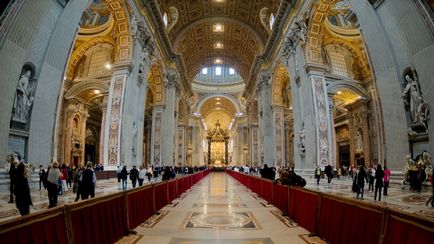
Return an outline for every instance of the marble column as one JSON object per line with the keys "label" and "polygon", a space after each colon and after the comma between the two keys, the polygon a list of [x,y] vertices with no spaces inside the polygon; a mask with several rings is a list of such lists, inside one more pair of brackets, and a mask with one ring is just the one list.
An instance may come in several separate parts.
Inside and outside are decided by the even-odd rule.
{"label": "marble column", "polygon": [[329,164],[332,164],[332,151],[334,150],[332,145],[331,130],[331,126],[329,109],[328,98],[327,100],[326,82],[324,77],[322,74],[315,71],[309,73],[309,78],[311,82],[311,85],[313,97],[313,101],[315,116],[316,144],[316,155],[317,165],[323,168]]}
{"label": "marble column", "polygon": [[367,101],[363,101],[362,109],[360,112],[362,123],[363,143],[363,150],[364,154],[365,166],[369,166],[371,163],[371,148],[370,141],[369,124],[368,119],[369,113],[367,109]]}
{"label": "marble column", "polygon": [[[86,112],[82,114],[81,128],[80,137],[80,147],[81,151],[80,152],[80,156],[81,162],[78,163],[83,163],[81,164],[86,165],[87,162],[85,156],[85,148],[86,140],[85,142],[86,136],[87,119],[89,118],[89,115],[86,110]],[[95,163],[97,162],[93,162],[91,163]]]}
{"label": "marble column", "polygon": [[165,83],[165,102],[164,111],[162,116],[161,145],[161,163],[165,165],[175,165],[176,147],[175,148],[177,129],[177,120],[175,116],[177,104],[177,98],[178,80],[176,73],[172,72],[166,72],[164,81]]}
{"label": "marble column", "polygon": [[162,126],[163,108],[160,104],[159,106],[154,106],[152,110],[152,122],[151,143],[151,158],[150,163],[155,166],[161,166],[162,161],[161,160],[161,140],[162,136],[161,134],[162,130]]}
{"label": "marble column", "polygon": [[183,125],[179,126],[178,125],[177,137],[178,135],[177,144],[177,166],[184,165],[186,165],[186,127]]}
{"label": "marble column", "polygon": [[104,149],[104,163],[105,168],[115,168],[116,166],[125,164],[127,162],[121,162],[120,158],[121,140],[121,130],[123,118],[122,114],[123,110],[124,100],[125,88],[130,72],[128,69],[117,68],[119,69],[115,70],[111,78],[106,117],[105,126],[104,139],[104,143],[107,143],[108,147]]}
{"label": "marble column", "polygon": [[274,132],[275,140],[274,138],[275,146],[275,159],[274,163],[277,165],[281,166],[285,165],[285,138],[284,119],[284,115],[283,108],[284,107],[274,106],[272,110],[273,111],[274,127]]}
{"label": "marble column", "polygon": [[64,143],[64,155],[63,162],[68,165],[71,165],[71,157],[72,145],[73,131],[74,127],[73,123],[75,115],[75,106],[72,102],[67,105],[66,114],[66,121]]}
{"label": "marble column", "polygon": [[249,150],[250,150],[249,154],[250,158],[250,162],[252,166],[260,166],[259,155],[260,155],[259,148],[259,144],[258,146],[259,140],[259,135],[258,126],[256,125],[251,125],[250,128],[250,138],[249,145],[250,143]]}
{"label": "marble column", "polygon": [[355,160],[355,133],[356,135],[355,130],[353,115],[351,111],[348,111],[348,127],[349,131],[350,147],[350,165],[357,165],[356,161]]}
{"label": "marble column", "polygon": [[105,155],[104,154],[107,143],[104,142],[106,126],[106,122],[107,104],[108,95],[104,95],[103,101],[100,106],[101,106],[102,114],[101,127],[100,131],[99,146],[99,163],[103,165],[104,165],[104,163]]}
{"label": "marble column", "polygon": [[271,104],[271,93],[270,82],[271,76],[267,71],[261,74],[260,80],[258,84],[260,91],[260,99],[259,103],[260,109],[259,123],[260,127],[260,147],[262,148],[261,153],[261,159],[264,158],[261,161],[262,164],[267,164],[271,166],[275,164],[276,157],[275,152],[275,137],[274,118],[272,109]]}
{"label": "marble column", "polygon": [[333,94],[329,94],[328,98],[329,112],[329,119],[330,123],[329,124],[329,128],[331,140],[330,147],[331,161],[331,165],[335,168],[340,167],[340,162],[338,165],[337,155],[337,151],[336,134],[334,122],[334,109]]}

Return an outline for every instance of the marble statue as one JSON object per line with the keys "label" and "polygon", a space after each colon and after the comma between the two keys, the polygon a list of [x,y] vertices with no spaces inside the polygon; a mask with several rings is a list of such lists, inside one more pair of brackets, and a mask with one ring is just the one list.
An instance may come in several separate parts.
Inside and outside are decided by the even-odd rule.
{"label": "marble statue", "polygon": [[138,25],[136,17],[133,15],[131,19],[131,32],[134,38],[135,37],[137,36],[138,29]]}
{"label": "marble statue", "polygon": [[13,106],[12,119],[19,122],[27,123],[27,118],[33,103],[32,88],[30,84],[31,76],[31,70],[27,70],[25,73],[20,76],[17,87],[15,101]]}
{"label": "marble statue", "polygon": [[416,118],[417,110],[418,106],[419,108],[419,97],[421,97],[418,80],[416,79],[412,79],[409,74],[405,75],[405,79],[407,82],[406,86],[403,92],[402,97],[404,99],[404,103],[408,106],[410,106],[410,114],[412,122],[414,122],[418,119]]}
{"label": "marble statue", "polygon": [[134,122],[133,120],[133,129],[132,146],[132,155],[133,163],[135,163],[137,154],[137,148],[136,150],[137,145],[137,141],[138,131],[136,124],[135,120]]}
{"label": "marble statue", "polygon": [[303,156],[304,156],[305,152],[305,132],[303,128],[302,130],[298,132],[299,136],[299,140],[300,140],[298,145],[300,154]]}
{"label": "marble statue", "polygon": [[402,183],[404,189],[404,187],[405,183],[409,181],[410,171],[412,171],[417,170],[417,166],[413,159],[412,160],[411,154],[409,154],[405,156],[404,162],[404,166],[402,172],[403,170],[404,177]]}
{"label": "marble statue", "polygon": [[428,128],[427,124],[430,117],[430,106],[425,102],[421,92],[419,81],[416,74],[413,69],[413,79],[408,73],[404,77],[407,83],[402,95],[402,97],[406,106],[409,106],[410,112],[411,123],[409,129],[409,134],[412,135],[423,134],[428,132]]}

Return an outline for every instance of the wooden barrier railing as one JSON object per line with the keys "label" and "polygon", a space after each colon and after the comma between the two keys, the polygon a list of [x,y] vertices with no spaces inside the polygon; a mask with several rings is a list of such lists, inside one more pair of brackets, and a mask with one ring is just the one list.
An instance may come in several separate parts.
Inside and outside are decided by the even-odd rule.
{"label": "wooden barrier railing", "polygon": [[153,215],[154,213],[179,196],[193,185],[203,179],[211,171],[208,170],[181,177],[172,180],[144,186],[129,190],[58,207],[0,223],[0,244],[7,243],[45,243],[49,244],[86,243],[114,243],[128,233],[129,229],[133,229]]}
{"label": "wooden barrier railing", "polygon": [[318,192],[304,188],[283,186],[278,184],[274,184],[270,187],[270,180],[233,171],[227,170],[226,172],[241,183],[266,200],[274,205],[284,213],[287,213],[290,218],[309,231],[317,234],[331,243],[382,243],[392,244],[401,243],[431,243],[434,239],[434,221],[423,217],[391,209],[387,207],[337,196],[331,194]]}

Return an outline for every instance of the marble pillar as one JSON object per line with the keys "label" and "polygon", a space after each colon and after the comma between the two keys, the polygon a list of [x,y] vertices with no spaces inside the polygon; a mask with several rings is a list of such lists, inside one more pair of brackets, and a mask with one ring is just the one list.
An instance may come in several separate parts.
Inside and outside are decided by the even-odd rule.
{"label": "marble pillar", "polygon": [[338,147],[336,141],[336,134],[334,122],[334,104],[332,94],[329,94],[328,98],[329,114],[329,119],[330,123],[329,124],[329,128],[331,139],[330,147],[331,161],[331,165],[335,168],[339,167],[340,165],[338,162],[337,157],[337,153]]}
{"label": "marble pillar", "polygon": [[163,107],[161,106],[154,106],[152,110],[152,122],[151,143],[151,164],[155,166],[161,166],[161,145],[162,133],[161,135],[162,129],[161,131],[163,112]]}
{"label": "marble pillar", "polygon": [[274,106],[273,109],[274,128],[275,144],[275,164],[281,166],[285,165],[285,137],[284,120],[284,116],[283,107]]}
{"label": "marble pillar", "polygon": [[311,82],[312,88],[313,100],[315,119],[316,141],[316,156],[317,164],[322,168],[332,163],[332,154],[333,148],[331,134],[331,128],[329,108],[328,99],[327,100],[326,82],[324,76],[313,73],[309,73],[309,78]]}
{"label": "marble pillar", "polygon": [[177,96],[178,82],[176,74],[169,72],[165,74],[165,104],[163,113],[162,117],[161,144],[161,163],[170,166],[175,165],[176,149],[175,144],[176,146],[177,126],[176,112],[177,110]]}
{"label": "marble pillar", "polygon": [[127,162],[121,162],[120,158],[121,138],[122,117],[124,100],[125,88],[130,72],[129,70],[125,69],[115,70],[111,78],[108,102],[108,105],[105,124],[106,123],[104,135],[104,143],[108,144],[104,151],[104,157],[105,167],[115,167],[119,165],[123,165]]}
{"label": "marble pillar", "polygon": [[259,101],[260,111],[259,122],[260,128],[260,137],[261,159],[263,158],[260,164],[268,164],[270,167],[276,163],[275,147],[276,143],[275,139],[274,118],[272,109],[271,104],[271,90],[270,83],[271,75],[268,73],[262,73],[258,84],[260,91],[260,97]]}
{"label": "marble pillar", "polygon": [[182,126],[178,126],[177,137],[178,135],[177,144],[177,162],[176,164],[177,166],[186,165],[186,128],[183,124]]}
{"label": "marble pillar", "polygon": [[101,106],[102,114],[101,127],[100,131],[99,146],[99,163],[103,165],[105,165],[104,164],[105,154],[104,156],[105,149],[107,144],[104,142],[106,126],[106,122],[107,106],[108,102],[107,104],[108,96],[106,95],[104,95],[103,101],[100,106]]}

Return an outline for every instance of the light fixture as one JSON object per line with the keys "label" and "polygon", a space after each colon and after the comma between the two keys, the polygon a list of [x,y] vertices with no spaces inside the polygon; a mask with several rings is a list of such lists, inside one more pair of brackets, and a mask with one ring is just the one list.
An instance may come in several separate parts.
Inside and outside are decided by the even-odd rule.
{"label": "light fixture", "polygon": [[224,26],[221,24],[214,24],[213,27],[213,32],[224,32]]}
{"label": "light fixture", "polygon": [[292,110],[293,109],[291,105],[289,108],[289,110]]}
{"label": "light fixture", "polygon": [[217,42],[214,44],[214,48],[217,49],[222,49],[223,47],[223,43],[219,42]]}
{"label": "light fixture", "polygon": [[214,98],[219,101],[221,98],[219,97]]}
{"label": "light fixture", "polygon": [[222,103],[218,101],[217,100],[216,105],[220,105]]}
{"label": "light fixture", "polygon": [[92,91],[94,92],[93,93],[97,95],[100,94],[101,91],[97,89],[96,89]]}
{"label": "light fixture", "polygon": [[106,63],[105,66],[105,68],[110,70],[111,68],[111,64],[110,63]]}
{"label": "light fixture", "polygon": [[337,91],[337,94],[340,95],[342,94],[342,91]]}
{"label": "light fixture", "polygon": [[220,59],[215,59],[215,63],[218,64],[222,64],[222,60]]}

